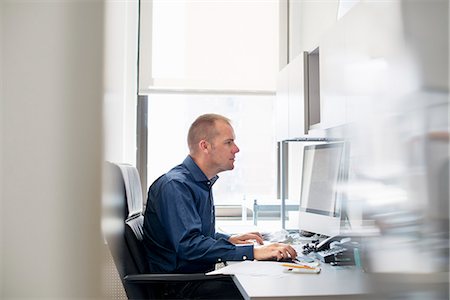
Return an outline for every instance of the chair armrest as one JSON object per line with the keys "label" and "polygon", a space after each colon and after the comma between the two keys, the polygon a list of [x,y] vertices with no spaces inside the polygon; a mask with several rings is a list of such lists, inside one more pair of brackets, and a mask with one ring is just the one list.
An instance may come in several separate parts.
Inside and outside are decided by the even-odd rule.
{"label": "chair armrest", "polygon": [[221,278],[229,278],[231,275],[225,275],[221,274],[215,275],[207,275],[203,273],[194,273],[192,274],[132,274],[124,276],[124,281],[131,283],[145,283],[164,282],[197,281],[211,280]]}

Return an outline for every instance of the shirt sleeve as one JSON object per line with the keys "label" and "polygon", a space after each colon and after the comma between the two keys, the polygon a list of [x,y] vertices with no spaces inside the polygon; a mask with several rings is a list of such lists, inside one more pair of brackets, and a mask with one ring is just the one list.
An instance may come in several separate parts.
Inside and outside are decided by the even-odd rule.
{"label": "shirt sleeve", "polygon": [[173,180],[166,183],[161,189],[160,202],[156,208],[159,215],[164,226],[167,230],[168,238],[170,242],[180,258],[184,260],[201,263],[214,263],[223,261],[244,260],[253,260],[253,245],[245,246],[236,246],[228,241],[228,236],[217,232],[214,237],[205,236],[201,231],[202,225],[195,204],[192,192],[186,184]]}
{"label": "shirt sleeve", "polygon": [[230,238],[230,235],[229,235],[222,233],[216,232],[215,235],[215,239],[222,239],[220,238],[227,240]]}

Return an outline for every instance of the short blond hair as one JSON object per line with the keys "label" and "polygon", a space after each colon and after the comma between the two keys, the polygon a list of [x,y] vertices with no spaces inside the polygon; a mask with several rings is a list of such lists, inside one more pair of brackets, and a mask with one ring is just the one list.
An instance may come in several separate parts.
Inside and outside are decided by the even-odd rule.
{"label": "short blond hair", "polygon": [[219,114],[215,114],[209,113],[211,114],[205,114],[198,117],[191,125],[189,129],[188,134],[187,140],[189,149],[191,153],[195,152],[195,148],[198,143],[202,140],[212,141],[218,134],[215,126],[217,121],[222,121],[231,126],[231,120]]}

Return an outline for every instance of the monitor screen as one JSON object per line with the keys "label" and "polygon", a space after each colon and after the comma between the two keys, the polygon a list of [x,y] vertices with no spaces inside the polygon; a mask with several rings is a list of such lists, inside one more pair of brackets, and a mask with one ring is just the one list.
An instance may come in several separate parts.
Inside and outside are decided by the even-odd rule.
{"label": "monitor screen", "polygon": [[344,143],[326,143],[328,144],[310,145],[304,147],[302,170],[302,180],[300,198],[300,209],[299,224],[300,230],[326,235],[334,235],[339,233],[340,221],[340,213],[341,203],[340,194],[337,187],[342,179],[342,164]]}

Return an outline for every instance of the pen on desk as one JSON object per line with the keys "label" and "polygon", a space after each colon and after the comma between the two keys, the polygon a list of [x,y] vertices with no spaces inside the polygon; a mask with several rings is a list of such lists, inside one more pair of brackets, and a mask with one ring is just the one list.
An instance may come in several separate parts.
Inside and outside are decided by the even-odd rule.
{"label": "pen on desk", "polygon": [[282,266],[292,268],[308,269],[315,269],[314,267],[306,266],[306,265],[290,264],[282,264]]}

